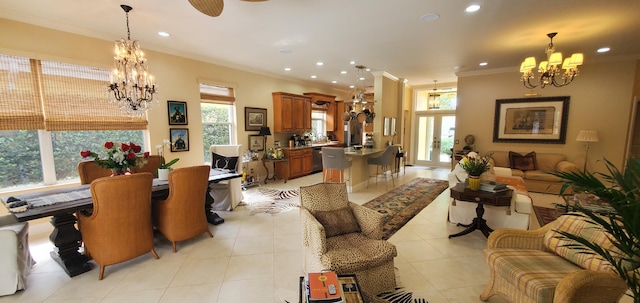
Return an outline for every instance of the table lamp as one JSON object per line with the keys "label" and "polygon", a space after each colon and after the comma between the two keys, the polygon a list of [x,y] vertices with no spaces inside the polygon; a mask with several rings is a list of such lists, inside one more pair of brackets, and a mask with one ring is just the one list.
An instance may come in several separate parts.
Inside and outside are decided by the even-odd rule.
{"label": "table lamp", "polygon": [[586,168],[588,160],[589,144],[592,142],[599,142],[599,138],[596,130],[581,130],[580,131],[576,139],[577,142],[584,142],[585,144],[585,159],[583,168],[583,172],[586,172]]}
{"label": "table lamp", "polygon": [[264,137],[264,144],[266,148],[266,144],[267,138],[265,137],[272,135],[269,127],[261,127],[259,132],[259,136],[260,135]]}

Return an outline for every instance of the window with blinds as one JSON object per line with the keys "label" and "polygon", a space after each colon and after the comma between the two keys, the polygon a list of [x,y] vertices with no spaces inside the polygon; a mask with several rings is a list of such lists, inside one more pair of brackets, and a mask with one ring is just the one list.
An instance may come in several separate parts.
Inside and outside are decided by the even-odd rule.
{"label": "window with blinds", "polygon": [[235,105],[235,98],[233,88],[215,85],[206,84],[200,83],[201,108],[204,155],[205,162],[211,163],[211,155],[209,147],[212,145],[224,145],[235,144],[236,140]]}

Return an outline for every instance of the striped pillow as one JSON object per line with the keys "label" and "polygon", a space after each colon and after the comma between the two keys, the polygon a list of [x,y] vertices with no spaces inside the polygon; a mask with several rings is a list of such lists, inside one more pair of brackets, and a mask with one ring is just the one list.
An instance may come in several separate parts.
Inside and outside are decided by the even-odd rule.
{"label": "striped pillow", "polygon": [[557,232],[555,230],[564,231],[579,236],[611,252],[614,257],[622,257],[621,251],[611,243],[609,234],[597,225],[589,222],[587,218],[574,215],[562,215],[556,221],[555,228],[548,231],[545,235],[544,240],[544,244],[549,250],[579,266],[589,270],[600,271],[616,271],[611,263],[605,260],[597,254],[574,247],[567,247],[566,244],[576,244],[577,242],[568,239]]}

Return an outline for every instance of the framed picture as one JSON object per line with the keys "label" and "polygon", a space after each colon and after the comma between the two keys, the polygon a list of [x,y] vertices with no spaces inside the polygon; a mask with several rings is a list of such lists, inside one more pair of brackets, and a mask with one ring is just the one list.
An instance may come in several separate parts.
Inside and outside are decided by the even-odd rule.
{"label": "framed picture", "polygon": [[189,151],[189,130],[186,128],[170,128],[170,132],[171,150],[172,152],[176,152]]}
{"label": "framed picture", "polygon": [[549,97],[514,99],[500,99],[496,100],[494,121],[494,127],[493,142],[530,143],[565,144],[570,96],[559,96],[557,97]]}
{"label": "framed picture", "polygon": [[245,107],[245,131],[259,131],[261,127],[267,127],[267,109],[263,108],[259,108]]}
{"label": "framed picture", "polygon": [[263,151],[265,147],[265,137],[260,135],[249,135],[249,150],[256,151]]}
{"label": "framed picture", "polygon": [[187,103],[179,101],[167,101],[168,105],[168,115],[169,125],[188,125],[187,108]]}
{"label": "framed picture", "polygon": [[390,122],[389,117],[384,117],[383,121],[383,136],[389,136],[390,134]]}
{"label": "framed picture", "polygon": [[397,118],[393,117],[391,119],[391,129],[390,134],[391,136],[395,136],[397,134],[396,125],[396,119]]}

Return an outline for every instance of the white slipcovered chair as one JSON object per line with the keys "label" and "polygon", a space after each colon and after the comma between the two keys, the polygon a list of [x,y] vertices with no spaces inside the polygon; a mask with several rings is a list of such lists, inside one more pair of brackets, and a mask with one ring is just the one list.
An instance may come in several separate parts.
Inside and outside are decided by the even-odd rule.
{"label": "white slipcovered chair", "polygon": [[[483,205],[485,210],[483,217],[486,221],[488,226],[493,229],[504,228],[513,228],[527,230],[530,225],[530,216],[532,209],[532,201],[527,193],[510,186],[514,191],[510,207],[500,206]],[[470,224],[476,216],[477,203],[461,201],[452,198],[449,207],[449,221],[452,223]],[[455,165],[454,169],[449,175],[449,188],[453,187],[460,182],[465,182],[468,176],[465,170],[459,165]],[[480,177],[484,179],[486,174],[516,179],[522,178],[510,175],[510,170],[503,170],[493,167],[491,171]]]}
{"label": "white slipcovered chair", "polygon": [[[229,211],[234,209],[243,199],[242,188],[242,182],[240,178],[235,178],[230,180],[224,181],[217,183],[210,183],[209,188],[209,195],[214,199],[211,210],[216,211]],[[242,160],[240,156],[241,145],[211,145],[210,150],[212,154],[212,162],[213,160],[213,153],[227,157],[236,157],[238,158],[236,166],[234,169],[239,173],[241,173],[242,167]],[[215,163],[212,163],[212,167],[215,167]]]}
{"label": "white slipcovered chair", "polygon": [[11,214],[0,216],[0,296],[9,295],[13,294],[17,291],[25,288],[25,282],[35,262],[32,257],[29,250],[28,236],[29,222],[17,222]]}

